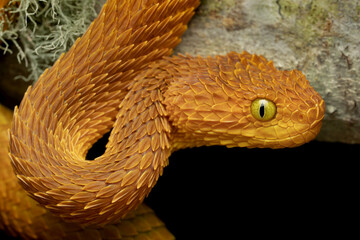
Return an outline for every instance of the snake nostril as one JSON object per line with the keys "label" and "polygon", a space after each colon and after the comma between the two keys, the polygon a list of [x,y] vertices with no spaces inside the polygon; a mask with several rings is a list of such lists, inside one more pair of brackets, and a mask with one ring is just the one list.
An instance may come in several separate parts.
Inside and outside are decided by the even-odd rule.
{"label": "snake nostril", "polygon": [[307,118],[304,113],[299,111],[300,110],[297,110],[293,112],[291,116],[292,121],[302,123],[306,123],[308,119]]}

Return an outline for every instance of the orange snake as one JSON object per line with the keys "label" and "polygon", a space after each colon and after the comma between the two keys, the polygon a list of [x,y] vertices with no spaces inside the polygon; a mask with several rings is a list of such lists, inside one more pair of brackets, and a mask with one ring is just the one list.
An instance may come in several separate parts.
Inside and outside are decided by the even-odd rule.
{"label": "orange snake", "polygon": [[[180,55],[169,57],[180,38],[199,3],[197,0],[108,0],[100,13],[83,36],[77,40],[70,50],[59,58],[52,67],[46,70],[35,84],[27,90],[19,107],[15,109],[9,134],[5,131],[10,125],[9,112],[0,119],[1,140],[0,157],[0,228],[22,238],[63,239],[83,239],[93,237],[100,239],[142,236],[151,239],[172,239],[171,235],[148,207],[140,205],[161,175],[171,153],[182,148],[207,145],[224,145],[230,147],[262,147],[277,148],[298,146],[311,140],[318,134],[324,114],[324,102],[302,73],[296,70],[280,71],[262,56],[232,52],[224,56],[203,58]],[[85,161],[86,153],[95,142],[111,129],[111,134],[104,154],[92,161]],[[9,135],[11,162],[7,157],[6,143]],[[12,164],[15,174],[10,170]]]}

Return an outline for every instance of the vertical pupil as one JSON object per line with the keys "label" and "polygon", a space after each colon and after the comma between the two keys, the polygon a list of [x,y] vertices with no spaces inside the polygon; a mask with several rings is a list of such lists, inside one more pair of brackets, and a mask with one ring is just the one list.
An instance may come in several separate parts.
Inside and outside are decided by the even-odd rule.
{"label": "vertical pupil", "polygon": [[260,105],[259,114],[261,118],[263,118],[265,114],[265,108],[264,103],[261,103]]}

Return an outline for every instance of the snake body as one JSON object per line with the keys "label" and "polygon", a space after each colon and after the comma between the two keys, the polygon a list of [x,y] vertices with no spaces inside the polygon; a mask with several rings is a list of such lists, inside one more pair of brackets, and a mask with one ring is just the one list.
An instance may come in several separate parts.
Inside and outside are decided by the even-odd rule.
{"label": "snake body", "polygon": [[[277,148],[298,146],[313,139],[319,131],[324,113],[324,102],[302,73],[296,70],[280,71],[262,56],[232,52],[224,56],[203,58],[184,55],[169,57],[173,49],[180,41],[180,37],[199,3],[197,0],[132,0],[126,1],[108,0],[100,13],[83,36],[77,40],[70,50],[59,58],[52,67],[45,71],[33,87],[29,87],[19,107],[15,109],[8,140],[2,137],[3,142],[9,141],[11,165],[6,155],[6,150],[2,148],[1,171],[1,209],[0,227],[15,235],[25,238],[66,238],[95,236],[99,239],[142,236],[172,238],[163,225],[146,206],[139,206],[155,184],[168,162],[168,158],[172,152],[187,147],[216,145]],[[276,114],[270,121],[258,121],[251,113],[252,102],[257,99],[267,99],[276,104]],[[105,153],[92,161],[85,161],[86,153],[95,142],[111,130]],[[0,126],[3,131],[11,122],[7,120]],[[27,191],[31,198],[27,197],[20,185]],[[15,175],[10,170],[12,165]]]}

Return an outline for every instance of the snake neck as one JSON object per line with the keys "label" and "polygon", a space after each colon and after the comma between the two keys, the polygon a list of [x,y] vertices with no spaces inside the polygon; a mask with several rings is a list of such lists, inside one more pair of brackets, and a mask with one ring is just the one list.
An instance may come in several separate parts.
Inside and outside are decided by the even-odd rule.
{"label": "snake neck", "polygon": [[[238,120],[244,117],[243,109],[236,106],[241,106],[243,98],[230,94],[231,88],[228,83],[224,79],[226,73],[220,73],[225,67],[230,65],[228,56],[219,59],[212,58],[204,59],[204,58],[179,55],[163,59],[150,65],[148,69],[139,74],[136,80],[145,82],[154,81],[164,82],[161,101],[166,111],[167,118],[172,128],[170,137],[171,145],[171,151],[192,147],[218,145],[235,146],[237,142],[246,141],[239,136],[229,132],[229,129],[240,128],[245,125]],[[229,56],[235,58],[234,62],[239,54]]]}

